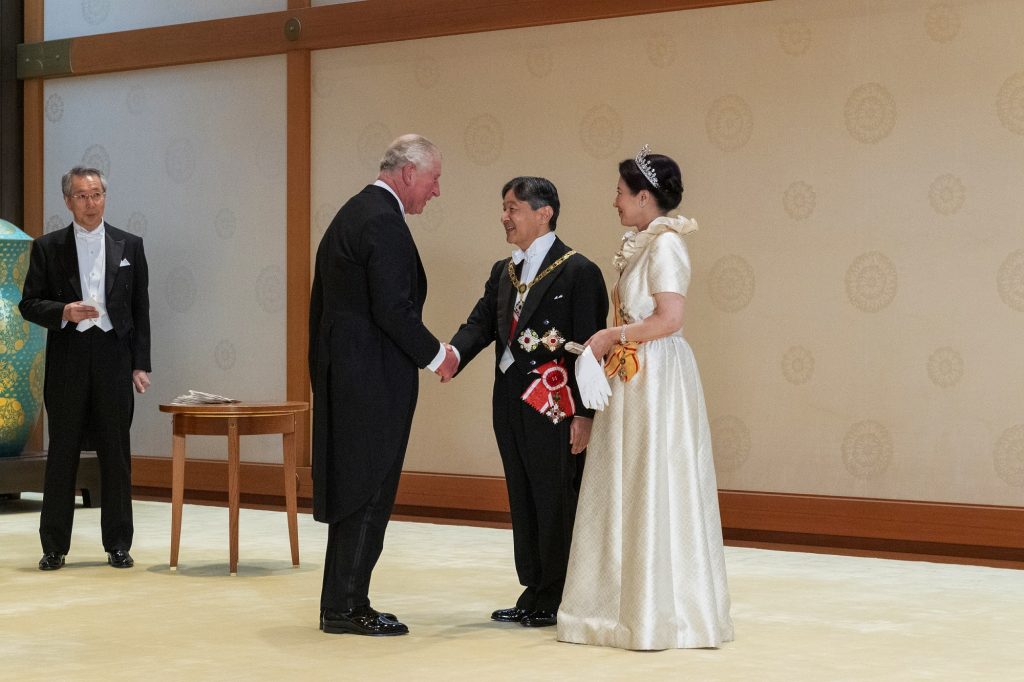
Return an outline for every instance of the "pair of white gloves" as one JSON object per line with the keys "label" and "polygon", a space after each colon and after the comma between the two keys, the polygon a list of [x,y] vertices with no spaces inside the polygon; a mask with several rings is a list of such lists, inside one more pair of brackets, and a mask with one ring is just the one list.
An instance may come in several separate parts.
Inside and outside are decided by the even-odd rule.
{"label": "pair of white gloves", "polygon": [[582,401],[587,408],[591,409],[602,410],[607,406],[611,391],[603,366],[594,356],[591,348],[587,347],[577,359],[575,365],[575,374]]}

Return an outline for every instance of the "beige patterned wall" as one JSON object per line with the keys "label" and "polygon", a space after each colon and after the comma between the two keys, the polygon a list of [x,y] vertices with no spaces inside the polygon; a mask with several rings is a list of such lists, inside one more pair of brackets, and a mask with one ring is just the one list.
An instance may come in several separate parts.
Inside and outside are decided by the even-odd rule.
{"label": "beige patterned wall", "polygon": [[[498,221],[500,184],[515,174],[545,174],[558,185],[564,203],[558,231],[565,241],[600,263],[611,282],[610,260],[622,231],[611,208],[617,162],[646,142],[681,161],[687,188],[681,210],[702,225],[688,240],[694,267],[685,327],[703,373],[721,488],[1013,505],[1024,504],[1024,98],[1024,4],[1016,0],[775,0],[748,5],[327,51],[313,54],[314,247],[339,204],[373,178],[375,160],[390,137],[412,130],[432,137],[446,153],[441,196],[412,225],[431,281],[426,318],[438,335],[450,336],[477,299],[492,262],[508,253]],[[426,375],[406,469],[500,475],[489,415],[492,360],[483,355],[451,385],[439,386]]]}

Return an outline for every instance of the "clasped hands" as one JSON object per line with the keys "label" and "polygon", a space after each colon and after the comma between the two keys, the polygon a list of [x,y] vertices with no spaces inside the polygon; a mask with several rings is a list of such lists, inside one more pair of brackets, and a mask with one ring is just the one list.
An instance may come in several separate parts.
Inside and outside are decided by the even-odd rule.
{"label": "clasped hands", "polygon": [[459,366],[459,360],[453,348],[450,344],[444,343],[445,353],[445,358],[435,371],[441,378],[441,383],[447,383],[452,379],[458,370]]}

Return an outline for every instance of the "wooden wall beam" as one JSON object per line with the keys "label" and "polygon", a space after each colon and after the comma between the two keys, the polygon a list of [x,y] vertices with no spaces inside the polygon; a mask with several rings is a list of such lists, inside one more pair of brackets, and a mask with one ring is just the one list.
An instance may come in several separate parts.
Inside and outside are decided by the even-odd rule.
{"label": "wooden wall beam", "polygon": [[[288,400],[311,401],[308,365],[308,315],[311,277],[311,145],[311,58],[309,50],[297,50],[287,53],[286,210],[286,302],[286,396]],[[311,411],[306,411],[297,425],[298,461],[299,466],[309,466]],[[308,8],[310,0],[289,0],[289,9],[294,10]]]}
{"label": "wooden wall beam", "polygon": [[[71,64],[74,76],[271,55],[297,50],[323,49],[599,19],[766,1],[762,0],[537,0],[479,0],[470,4],[462,0],[376,0],[305,8],[294,3],[285,11],[80,37],[71,40]],[[285,34],[285,23],[293,17],[301,23],[299,39],[290,42]]]}

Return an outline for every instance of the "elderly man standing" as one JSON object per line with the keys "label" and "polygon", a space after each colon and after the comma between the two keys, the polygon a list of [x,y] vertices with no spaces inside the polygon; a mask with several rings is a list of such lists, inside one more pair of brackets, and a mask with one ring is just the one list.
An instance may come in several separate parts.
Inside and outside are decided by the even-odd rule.
{"label": "elderly man standing", "polygon": [[441,153],[434,144],[419,135],[404,135],[393,141],[384,154],[377,180],[348,201],[340,210],[324,234],[317,252],[310,304],[309,366],[314,396],[312,470],[314,489],[314,518],[329,525],[322,594],[320,625],[323,632],[368,635],[403,635],[409,631],[393,614],[376,612],[367,597],[372,572],[381,552],[385,531],[395,499],[418,395],[418,369],[426,368],[449,380],[457,368],[456,356],[425,327],[421,319],[428,281],[404,215],[421,213],[429,200],[440,195]]}
{"label": "elderly man standing", "polygon": [[142,394],[150,384],[150,331],[147,264],[141,239],[104,223],[107,182],[102,172],[94,168],[75,167],[62,177],[62,193],[73,218],[72,225],[34,240],[20,308],[24,319],[48,328],[44,392],[49,438],[40,529],[43,556],[38,565],[41,570],[61,569],[71,545],[75,483],[83,437],[95,445],[101,476],[101,531],[110,566],[129,569],[134,563],[129,553],[133,538],[130,432],[133,410],[132,387]]}

